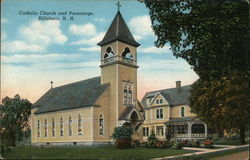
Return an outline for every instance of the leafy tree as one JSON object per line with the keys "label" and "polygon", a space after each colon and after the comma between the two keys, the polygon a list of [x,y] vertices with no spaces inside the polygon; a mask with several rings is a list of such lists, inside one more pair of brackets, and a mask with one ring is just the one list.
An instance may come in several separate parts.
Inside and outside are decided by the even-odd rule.
{"label": "leafy tree", "polygon": [[249,89],[248,81],[249,69],[249,17],[249,1],[236,1],[186,0],[174,1],[170,0],[164,1],[159,1],[145,0],[146,7],[148,7],[154,33],[158,37],[154,44],[158,47],[163,47],[166,43],[170,43],[171,49],[176,57],[185,59],[197,74],[199,76],[199,80],[193,84],[191,92],[191,110],[197,114],[202,120],[218,130],[230,130],[233,128],[241,128],[241,142],[244,143],[244,124],[248,123],[247,119],[249,115],[248,102],[249,92],[246,91]]}
{"label": "leafy tree", "polygon": [[16,137],[17,137],[19,141],[20,141],[25,134],[24,133],[26,132],[23,132],[29,128],[28,120],[31,113],[31,106],[32,104],[26,99],[21,99],[19,95],[18,94],[14,96],[14,98],[5,97],[2,101],[3,106],[1,106],[1,129],[2,133],[1,133],[5,138],[9,138],[11,142],[10,146],[11,145],[15,146]]}
{"label": "leafy tree", "polygon": [[239,71],[248,71],[249,41],[249,4],[243,1],[234,2],[224,1],[211,1],[189,0],[171,1],[173,0],[159,1],[145,0],[146,6],[150,9],[149,13],[151,18],[152,26],[154,32],[157,37],[155,44],[158,47],[163,47],[166,43],[170,43],[172,52],[177,58],[179,57],[185,59],[192,67],[194,71],[198,74],[200,78],[208,80],[212,78],[219,77],[222,75],[226,75],[234,70]]}
{"label": "leafy tree", "polygon": [[242,75],[235,73],[233,73],[228,76],[224,76],[217,80],[212,80],[208,81],[199,80],[195,82],[192,86],[191,92],[192,94],[190,98],[191,102],[192,111],[198,114],[198,115],[204,122],[208,124],[209,127],[214,128],[218,131],[223,131],[225,128],[228,132],[236,128],[240,129],[241,144],[245,144],[245,127],[248,123],[249,109],[249,104],[248,100],[249,96],[248,94],[249,92],[248,79],[247,75]]}

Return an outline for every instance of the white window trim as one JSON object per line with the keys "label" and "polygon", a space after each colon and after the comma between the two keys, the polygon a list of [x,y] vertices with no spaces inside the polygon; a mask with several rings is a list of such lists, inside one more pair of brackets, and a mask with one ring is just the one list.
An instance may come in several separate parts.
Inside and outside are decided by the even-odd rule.
{"label": "white window trim", "polygon": [[[183,106],[181,106],[180,109],[180,117],[185,117],[186,115],[185,111],[185,107]],[[182,116],[182,108],[184,108],[184,116]]]}
{"label": "white window trim", "polygon": [[[155,116],[156,116],[155,118],[158,120],[164,119],[164,112],[163,108],[158,108],[154,111],[156,112]],[[158,110],[162,110],[162,116],[163,114],[162,118],[157,118],[157,111]],[[160,113],[160,112],[159,111],[159,113]]]}

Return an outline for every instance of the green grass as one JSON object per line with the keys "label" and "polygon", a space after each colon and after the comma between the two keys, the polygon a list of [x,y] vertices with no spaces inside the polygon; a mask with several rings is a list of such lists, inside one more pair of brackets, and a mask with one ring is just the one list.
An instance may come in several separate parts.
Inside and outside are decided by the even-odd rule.
{"label": "green grass", "polygon": [[12,159],[68,159],[148,159],[152,158],[169,156],[174,155],[189,153],[190,151],[183,150],[167,149],[154,149],[138,147],[139,148],[123,149],[117,149],[113,146],[109,146],[107,147],[85,148],[76,147],[72,148],[54,147],[41,148],[35,147],[18,147],[11,149],[7,154],[1,155],[5,158]]}
{"label": "green grass", "polygon": [[223,140],[219,141],[214,141],[214,144],[217,145],[240,145],[240,140]]}

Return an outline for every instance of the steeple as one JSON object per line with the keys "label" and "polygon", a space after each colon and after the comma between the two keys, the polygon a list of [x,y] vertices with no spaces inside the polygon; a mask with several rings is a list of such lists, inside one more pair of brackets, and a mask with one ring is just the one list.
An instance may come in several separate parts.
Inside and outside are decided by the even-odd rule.
{"label": "steeple", "polygon": [[104,37],[102,41],[97,44],[100,46],[102,46],[106,44],[117,40],[131,45],[135,47],[137,47],[141,45],[137,42],[135,40],[129,29],[122,16],[119,10],[118,11],[109,28]]}

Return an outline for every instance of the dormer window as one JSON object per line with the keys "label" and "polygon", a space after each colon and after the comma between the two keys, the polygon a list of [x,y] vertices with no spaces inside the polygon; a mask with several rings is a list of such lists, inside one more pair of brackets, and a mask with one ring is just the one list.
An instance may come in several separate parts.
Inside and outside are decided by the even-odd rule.
{"label": "dormer window", "polygon": [[160,99],[160,104],[163,104],[163,99]]}
{"label": "dormer window", "polygon": [[158,103],[160,102],[158,98],[156,101],[156,104],[160,104]]}

